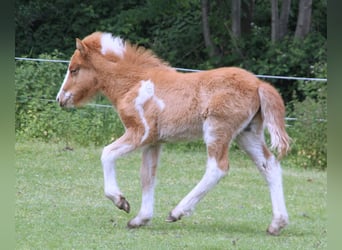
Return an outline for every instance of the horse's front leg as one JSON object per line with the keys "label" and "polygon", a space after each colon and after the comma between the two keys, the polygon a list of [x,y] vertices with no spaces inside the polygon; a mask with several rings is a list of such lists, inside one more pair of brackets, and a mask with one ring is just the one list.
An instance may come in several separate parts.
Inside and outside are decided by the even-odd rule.
{"label": "horse's front leg", "polygon": [[128,222],[127,226],[130,228],[134,228],[142,226],[147,224],[151,220],[153,215],[154,197],[154,191],[156,171],[158,163],[160,153],[161,145],[159,144],[153,145],[145,146],[143,150],[142,157],[142,163],[140,173],[141,177],[142,195],[142,201],[140,210],[137,216]]}
{"label": "horse's front leg", "polygon": [[129,214],[130,208],[129,204],[121,192],[117,183],[116,177],[115,164],[117,159],[122,156],[132,151],[137,148],[137,145],[132,142],[130,133],[126,132],[123,136],[111,144],[110,144],[104,148],[102,153],[101,160],[103,168],[104,180],[104,188],[105,196],[111,200],[118,208],[123,210]]}

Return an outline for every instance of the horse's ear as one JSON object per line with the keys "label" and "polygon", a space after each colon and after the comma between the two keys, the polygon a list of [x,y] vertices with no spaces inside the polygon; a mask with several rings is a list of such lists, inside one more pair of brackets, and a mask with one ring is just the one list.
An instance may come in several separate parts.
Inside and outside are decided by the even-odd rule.
{"label": "horse's ear", "polygon": [[86,48],[82,41],[78,38],[76,38],[76,47],[81,53],[83,56],[86,52]]}

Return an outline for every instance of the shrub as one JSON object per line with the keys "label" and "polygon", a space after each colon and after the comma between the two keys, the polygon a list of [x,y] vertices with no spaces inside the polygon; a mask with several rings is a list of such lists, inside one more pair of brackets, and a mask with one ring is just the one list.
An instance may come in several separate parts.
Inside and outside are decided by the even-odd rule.
{"label": "shrub", "polygon": [[[118,116],[112,108],[86,106],[80,109],[72,109],[62,110],[54,100],[63,80],[67,66],[60,63],[46,63],[23,61],[17,61],[15,72],[16,95],[15,124],[17,138],[35,138],[47,141],[64,141],[67,145],[74,143],[85,145],[104,145],[123,134],[124,129]],[[300,82],[293,94],[292,102],[286,104],[289,108],[289,116],[297,118],[297,121],[288,121],[289,125],[288,131],[293,140],[292,151],[290,156],[298,167],[323,169],[327,168],[327,94],[327,84],[314,82]],[[205,148],[202,141],[171,145],[168,147],[184,151],[202,150]],[[313,76],[326,77],[326,63],[317,63],[311,67]],[[56,51],[52,56],[42,55],[41,58],[49,59],[64,58]],[[101,95],[96,101],[102,104],[109,104]],[[233,144],[233,151],[237,146]]]}
{"label": "shrub", "polygon": [[[67,68],[66,64],[45,62],[16,61],[15,77],[16,91],[15,127],[17,136],[25,138],[34,138],[41,139],[45,141],[63,141],[67,144],[74,143],[85,145],[93,144],[98,145],[102,145],[107,143],[122,134],[123,130],[120,120],[112,108],[108,108],[89,106],[79,109],[62,110],[54,100],[62,82]],[[40,58],[49,59],[64,58],[57,52],[53,56],[43,55]],[[104,103],[102,99],[97,99]]]}
{"label": "shrub", "polygon": [[309,168],[326,169],[327,167],[327,86],[325,83],[309,82],[303,82],[299,84],[299,88],[305,93],[305,99],[302,101],[298,101],[294,93],[294,101],[292,103],[293,110],[289,115],[297,118],[289,128],[289,133],[293,140],[292,147],[292,151],[291,155],[294,156],[295,162],[299,167]]}

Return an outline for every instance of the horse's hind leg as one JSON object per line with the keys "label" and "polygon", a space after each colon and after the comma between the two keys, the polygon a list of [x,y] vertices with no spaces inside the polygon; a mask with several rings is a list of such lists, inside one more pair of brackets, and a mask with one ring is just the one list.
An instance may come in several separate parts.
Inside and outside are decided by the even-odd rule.
{"label": "horse's hind leg", "polygon": [[154,195],[155,179],[157,166],[161,148],[161,144],[151,145],[147,146],[143,149],[141,171],[140,169],[142,192],[142,201],[140,210],[137,216],[128,222],[127,226],[130,228],[134,228],[142,226],[147,224],[151,220],[153,215]]}
{"label": "horse's hind leg", "polygon": [[169,222],[173,222],[179,220],[182,216],[186,216],[191,214],[195,208],[196,204],[211,190],[228,171],[228,157],[227,152],[228,150],[229,140],[223,136],[219,138],[215,138],[213,131],[207,132],[210,136],[206,136],[206,130],[204,138],[207,145],[208,157],[206,167],[206,171],[200,182],[196,185],[190,193],[184,197],[180,203],[170,212],[169,216],[166,221]]}
{"label": "horse's hind leg", "polygon": [[288,215],[285,204],[282,181],[282,172],[280,163],[268,149],[265,144],[263,130],[260,118],[256,117],[245,131],[241,132],[237,138],[237,141],[240,147],[247,152],[256,165],[261,174],[263,175],[268,184],[270,192],[273,214],[273,219],[267,230],[268,233],[272,235],[278,235],[281,229],[285,227],[288,223]]}

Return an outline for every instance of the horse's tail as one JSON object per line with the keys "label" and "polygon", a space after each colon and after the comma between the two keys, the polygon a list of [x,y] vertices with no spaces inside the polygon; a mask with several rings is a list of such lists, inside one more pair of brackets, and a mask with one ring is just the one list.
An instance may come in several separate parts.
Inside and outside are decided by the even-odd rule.
{"label": "horse's tail", "polygon": [[264,124],[267,128],[269,132],[271,141],[271,149],[277,149],[279,159],[285,155],[288,151],[290,147],[290,142],[291,140],[287,133],[285,129],[285,106],[282,98],[278,92],[274,87],[267,83],[261,82],[258,89],[259,96],[260,100],[261,112]]}

